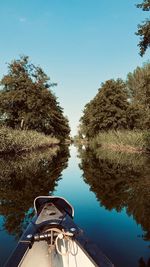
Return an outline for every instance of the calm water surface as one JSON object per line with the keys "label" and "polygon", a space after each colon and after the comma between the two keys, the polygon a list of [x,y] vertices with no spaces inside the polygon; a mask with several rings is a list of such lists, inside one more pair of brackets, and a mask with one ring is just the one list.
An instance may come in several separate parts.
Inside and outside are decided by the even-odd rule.
{"label": "calm water surface", "polygon": [[22,232],[26,227],[33,215],[32,203],[34,198],[39,195],[59,195],[65,197],[75,207],[75,220],[78,225],[86,231],[88,235],[112,261],[116,267],[150,267],[150,163],[150,158],[138,155],[129,155],[101,153],[100,151],[94,152],[88,149],[76,149],[73,145],[69,148],[64,148],[52,160],[49,154],[49,150],[43,153],[30,155],[19,159],[0,159],[0,166],[1,170],[0,183],[0,265],[3,266],[6,260],[14,248]]}

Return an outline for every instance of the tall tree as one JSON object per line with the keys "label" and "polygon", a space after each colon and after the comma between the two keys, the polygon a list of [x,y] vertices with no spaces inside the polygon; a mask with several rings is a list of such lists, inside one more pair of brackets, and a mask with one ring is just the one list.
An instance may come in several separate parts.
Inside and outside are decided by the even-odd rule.
{"label": "tall tree", "polygon": [[112,79],[113,80],[109,80],[102,84],[102,85],[94,99],[89,102],[85,107],[83,115],[81,119],[81,123],[83,124],[82,130],[83,130],[87,137],[94,137],[100,131],[107,131],[111,129],[122,129],[127,128],[127,124],[126,111],[128,107],[129,104],[127,100],[128,99],[126,89],[126,84],[120,79],[116,80],[116,81]]}
{"label": "tall tree", "polygon": [[[137,67],[134,71],[133,73],[129,73],[127,77],[127,84],[129,92],[131,105],[130,106],[134,112],[135,117],[136,117],[135,127],[139,128],[150,129],[150,63],[146,63],[143,67]],[[130,116],[134,113],[130,111]]]}
{"label": "tall tree", "polygon": [[[149,18],[147,19],[142,23],[144,24],[139,24],[138,27],[138,31],[136,33],[139,37],[140,35],[140,41],[138,45],[140,48],[140,54],[142,57],[145,53],[148,47],[150,47],[150,20]],[[142,0],[144,1],[140,4],[137,4],[137,7],[142,9],[144,11],[150,11],[150,0]]]}
{"label": "tall tree", "polygon": [[19,60],[15,60],[11,62],[8,66],[8,74],[3,77],[1,81],[1,85],[2,89],[0,92],[0,108],[1,120],[6,125],[13,128],[19,128],[32,129],[59,137],[63,138],[67,136],[70,131],[68,121],[63,114],[63,110],[60,106],[54,94],[51,89],[55,84],[50,83],[50,79],[49,78],[40,67],[35,66],[29,62],[29,58],[26,56],[22,56]]}

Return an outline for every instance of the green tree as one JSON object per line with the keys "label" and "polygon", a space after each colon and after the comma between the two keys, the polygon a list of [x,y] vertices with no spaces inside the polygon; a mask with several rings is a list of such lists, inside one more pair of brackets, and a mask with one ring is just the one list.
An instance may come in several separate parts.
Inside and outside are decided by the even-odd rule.
{"label": "green tree", "polygon": [[130,130],[137,129],[143,129],[143,122],[142,117],[143,119],[143,113],[142,106],[140,104],[130,103],[130,105],[129,105],[126,113],[128,122],[128,127]]}
{"label": "green tree", "polygon": [[100,131],[107,131],[112,129],[116,130],[119,129],[123,129],[128,127],[127,119],[126,115],[126,111],[129,105],[128,100],[126,89],[126,85],[121,79],[117,79],[116,81],[112,79],[113,80],[109,80],[102,84],[102,85],[94,99],[89,102],[85,107],[81,121],[82,125],[83,123],[82,130],[87,137],[94,137]]}
{"label": "green tree", "polygon": [[130,97],[130,104],[131,102],[130,109],[129,107],[130,111],[128,113],[131,119],[132,116],[132,122],[134,119],[134,123],[133,126],[137,128],[145,129],[149,129],[150,127],[150,63],[146,63],[143,67],[137,67],[134,71],[133,73],[129,73],[127,77],[127,85]]}
{"label": "green tree", "polygon": [[[139,24],[138,27],[138,32],[137,30],[136,35],[140,36],[140,41],[138,45],[140,48],[140,54],[142,57],[145,53],[148,47],[150,47],[150,20],[148,19],[147,19],[142,23],[144,24]],[[137,4],[137,7],[142,9],[144,11],[150,11],[150,0],[142,0],[144,1],[140,4]]]}
{"label": "green tree", "polygon": [[26,56],[22,56],[19,60],[15,60],[11,62],[8,66],[8,74],[3,77],[1,81],[1,85],[2,89],[0,92],[0,110],[1,120],[5,125],[13,128],[30,129],[36,130],[40,132],[44,132],[46,134],[50,134],[58,137],[63,138],[68,136],[70,131],[68,121],[63,114],[63,110],[60,106],[54,94],[51,90],[52,86],[57,85],[51,83],[49,78],[40,67],[35,66],[29,62],[29,58]]}

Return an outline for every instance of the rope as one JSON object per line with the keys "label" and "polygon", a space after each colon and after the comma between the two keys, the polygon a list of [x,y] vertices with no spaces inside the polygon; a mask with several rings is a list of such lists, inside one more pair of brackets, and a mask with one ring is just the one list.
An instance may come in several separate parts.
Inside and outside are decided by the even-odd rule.
{"label": "rope", "polygon": [[[61,230],[57,228],[51,228],[51,232],[53,231],[58,233],[58,234],[55,241],[55,246],[58,253],[59,254],[62,256],[64,256],[68,255],[69,252],[71,252],[72,245],[73,241],[69,238],[73,236],[73,233],[63,231],[65,230],[63,229]],[[69,241],[68,242],[68,245],[69,249],[64,252],[60,251],[59,247],[58,243],[59,245],[59,240],[62,240],[63,242],[63,246],[66,247],[65,244],[65,240]]]}

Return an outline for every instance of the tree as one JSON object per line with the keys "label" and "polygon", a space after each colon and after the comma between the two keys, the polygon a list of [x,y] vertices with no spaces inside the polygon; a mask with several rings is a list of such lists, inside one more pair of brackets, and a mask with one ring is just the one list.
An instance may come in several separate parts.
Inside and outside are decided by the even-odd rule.
{"label": "tree", "polygon": [[150,63],[146,63],[143,67],[137,67],[134,71],[133,73],[129,73],[127,77],[127,85],[130,97],[130,107],[133,111],[134,112],[129,111],[130,116],[134,115],[133,116],[136,121],[134,127],[138,128],[149,129],[150,129]]}
{"label": "tree", "polygon": [[113,129],[115,130],[120,129],[125,129],[129,126],[127,124],[126,111],[127,109],[129,104],[127,100],[128,99],[126,89],[126,84],[120,79],[116,80],[109,80],[102,84],[102,85],[94,99],[92,100],[85,106],[84,113],[81,119],[81,123],[83,124],[82,131],[84,128],[84,133],[85,133],[87,137],[94,137],[100,131],[107,131]]}
{"label": "tree", "polygon": [[136,129],[143,129],[143,110],[141,105],[140,104],[130,103],[130,105],[129,105],[126,113],[127,113],[128,128],[131,130]]}
{"label": "tree", "polygon": [[[147,19],[142,23],[144,24],[139,24],[138,27],[138,32],[137,30],[136,35],[140,36],[140,41],[138,45],[140,48],[140,54],[142,57],[145,53],[148,47],[150,47],[150,20],[148,19]],[[143,11],[150,11],[150,0],[142,0],[144,1],[140,4],[137,4],[137,8],[142,8]]]}
{"label": "tree", "polygon": [[8,66],[8,74],[3,77],[1,81],[2,90],[0,92],[0,108],[1,120],[5,125],[13,128],[30,129],[37,130],[37,131],[63,138],[68,136],[70,131],[68,124],[68,120],[63,116],[63,110],[60,106],[54,94],[51,90],[52,86],[57,85],[50,83],[49,78],[40,67],[35,66],[29,62],[29,58],[26,56],[22,56],[19,60],[15,60],[11,62]]}

